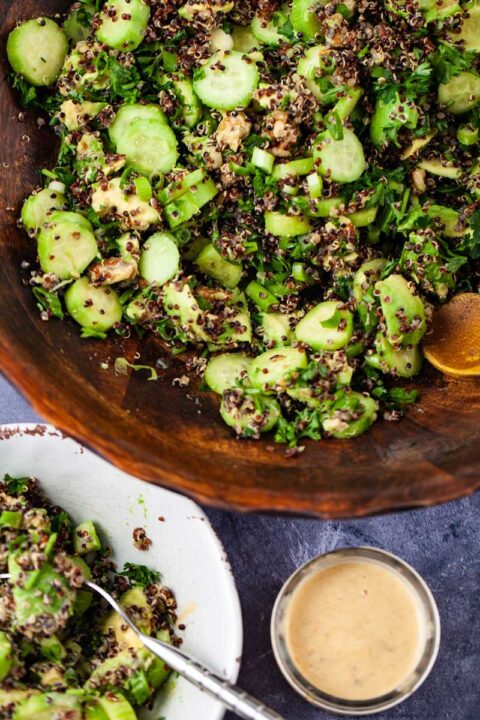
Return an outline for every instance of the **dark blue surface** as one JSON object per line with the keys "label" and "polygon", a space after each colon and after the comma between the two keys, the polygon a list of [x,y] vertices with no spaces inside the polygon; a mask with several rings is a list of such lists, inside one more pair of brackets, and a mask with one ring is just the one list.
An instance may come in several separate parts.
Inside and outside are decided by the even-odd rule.
{"label": "dark blue surface", "polygon": [[[430,677],[419,691],[405,703],[376,717],[391,720],[480,720],[480,495],[471,498],[429,509],[354,521],[332,522],[261,516],[245,516],[217,511],[207,511],[226,548],[234,570],[243,607],[245,628],[245,650],[240,683],[284,715],[287,720],[321,720],[330,716],[310,706],[296,696],[280,675],[271,653],[269,638],[269,623],[272,606],[280,587],[293,570],[317,554],[337,547],[369,544],[383,548],[399,555],[412,564],[427,580],[437,600],[442,622],[442,640],[438,661]],[[27,403],[0,378],[0,423],[29,422],[38,419]],[[184,720],[210,720],[192,715]]]}

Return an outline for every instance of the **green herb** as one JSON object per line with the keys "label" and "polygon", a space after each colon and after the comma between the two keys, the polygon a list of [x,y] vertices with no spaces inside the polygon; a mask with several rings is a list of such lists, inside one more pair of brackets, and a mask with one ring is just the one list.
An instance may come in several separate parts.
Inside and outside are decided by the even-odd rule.
{"label": "green herb", "polygon": [[33,293],[38,301],[38,306],[41,311],[45,310],[53,316],[63,320],[64,314],[60,300],[56,294],[48,291],[40,287],[33,287]]}
{"label": "green herb", "polygon": [[128,578],[133,585],[137,585],[145,587],[158,582],[160,578],[160,573],[156,571],[150,570],[147,566],[127,562],[124,566],[123,570],[118,574]]}
{"label": "green herb", "polygon": [[11,495],[16,496],[22,495],[28,491],[30,484],[30,478],[24,477],[15,478],[6,473],[3,479],[3,483],[6,489],[6,492]]}

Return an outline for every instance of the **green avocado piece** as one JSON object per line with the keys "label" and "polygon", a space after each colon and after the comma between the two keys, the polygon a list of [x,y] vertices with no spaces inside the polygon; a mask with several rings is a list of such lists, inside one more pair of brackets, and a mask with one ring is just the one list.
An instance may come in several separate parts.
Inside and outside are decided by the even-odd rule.
{"label": "green avocado piece", "polygon": [[203,328],[203,324],[204,314],[200,308],[188,284],[177,281],[172,281],[167,283],[163,287],[164,289],[163,302],[165,310],[179,328],[186,333],[189,338],[195,341],[206,341],[209,339]]}
{"label": "green avocado piece", "polygon": [[390,141],[398,146],[398,132],[403,127],[410,129],[415,129],[418,123],[419,118],[419,114],[415,105],[412,101],[402,100],[397,92],[395,97],[387,102],[384,102],[381,98],[377,100],[372,118],[370,124],[370,136],[373,143],[378,147],[385,147]]}
{"label": "green avocado piece", "polygon": [[441,257],[439,244],[432,233],[424,235],[411,233],[403,248],[399,263],[400,269],[425,291],[436,295],[442,300],[446,299],[449,291],[455,287],[455,280],[453,275],[448,269],[447,263]]}
{"label": "green avocado piece", "polygon": [[448,111],[454,114],[463,114],[474,108],[480,101],[480,76],[475,73],[467,71],[462,71],[451,78],[448,82],[440,84],[438,90],[438,102],[446,107]]}
{"label": "green avocado piece", "polygon": [[358,436],[367,430],[373,423],[377,419],[378,403],[372,398],[357,392],[352,391],[348,393],[341,392],[336,401],[322,419],[324,430],[337,439],[349,439]]}
{"label": "green avocado piece", "polygon": [[410,345],[414,345],[419,343],[426,331],[426,320],[425,309],[421,298],[413,293],[406,279],[402,275],[394,274],[384,280],[378,281],[375,285],[375,291],[379,296],[387,331],[386,335],[388,340],[396,349]]}

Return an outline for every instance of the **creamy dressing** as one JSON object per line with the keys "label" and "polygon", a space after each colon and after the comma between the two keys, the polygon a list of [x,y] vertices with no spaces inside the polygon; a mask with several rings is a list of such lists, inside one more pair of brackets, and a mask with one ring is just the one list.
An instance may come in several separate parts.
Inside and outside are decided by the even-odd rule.
{"label": "creamy dressing", "polygon": [[321,691],[345,700],[368,700],[392,691],[410,676],[420,660],[425,645],[426,623],[420,602],[414,591],[399,574],[373,561],[349,560],[335,563],[304,579],[294,592],[286,610],[284,621],[284,633],[289,654],[294,664],[306,680]]}

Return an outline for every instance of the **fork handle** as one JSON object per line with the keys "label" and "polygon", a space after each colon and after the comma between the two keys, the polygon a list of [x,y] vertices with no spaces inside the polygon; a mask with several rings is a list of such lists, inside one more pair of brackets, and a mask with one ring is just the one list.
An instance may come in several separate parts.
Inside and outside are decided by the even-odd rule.
{"label": "fork handle", "polygon": [[231,684],[224,678],[218,675],[207,667],[183,654],[179,649],[155,639],[142,634],[142,640],[151,651],[166,662],[169,666],[196,686],[221,702],[239,717],[245,720],[284,720],[280,715],[241,689]]}

